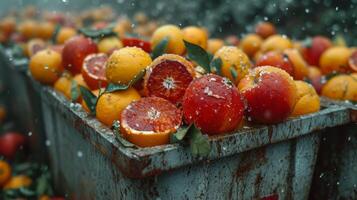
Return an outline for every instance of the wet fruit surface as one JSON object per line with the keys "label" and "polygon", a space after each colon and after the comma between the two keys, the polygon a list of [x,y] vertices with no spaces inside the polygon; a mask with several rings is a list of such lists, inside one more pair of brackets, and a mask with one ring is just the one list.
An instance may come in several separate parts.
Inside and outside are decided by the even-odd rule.
{"label": "wet fruit surface", "polygon": [[182,114],[180,109],[176,108],[176,106],[168,101],[164,99],[157,97],[147,97],[130,104],[122,113],[120,123],[121,121],[121,132],[126,139],[131,142],[139,146],[144,147],[152,146],[161,145],[169,143],[169,138],[171,134],[175,132],[181,124],[182,118]]}
{"label": "wet fruit surface", "polygon": [[256,66],[271,66],[279,68],[284,70],[292,76],[294,75],[294,69],[293,65],[289,59],[288,56],[282,53],[276,52],[268,52],[260,57],[257,61],[256,64]]}
{"label": "wet fruit surface", "polygon": [[298,116],[311,113],[316,112],[320,110],[320,100],[318,95],[312,85],[302,81],[295,81],[296,86],[297,90],[297,97],[296,104],[292,113],[292,116]]}
{"label": "wet fruit surface", "polygon": [[210,74],[194,80],[191,83],[187,89],[183,101],[183,112],[185,121],[189,124],[193,123],[197,127],[204,133],[211,135],[220,134],[231,131],[237,128],[243,117],[244,105],[240,95],[236,87],[227,79],[213,74]]}
{"label": "wet fruit surface", "polygon": [[25,143],[26,145],[26,140],[25,136],[19,133],[15,132],[9,132],[2,135],[1,134],[0,141],[0,155],[3,156],[8,159],[13,159],[16,153],[20,148],[24,148]]}
{"label": "wet fruit surface", "polygon": [[91,39],[80,36],[77,36],[67,41],[64,46],[62,53],[62,58],[63,66],[68,70],[74,74],[77,74],[81,72],[83,61],[87,55],[95,53],[97,53],[97,47],[96,45]]}
{"label": "wet fruit surface", "polygon": [[320,57],[324,51],[331,47],[332,46],[331,42],[328,38],[321,36],[315,36],[315,37],[311,39],[311,40],[307,45],[307,47],[303,48],[303,55],[307,63],[310,65],[318,66]]}
{"label": "wet fruit surface", "polygon": [[142,40],[138,38],[124,38],[123,37],[122,42],[125,47],[137,47],[143,49],[145,52],[150,53],[151,51],[151,46],[150,42]]}
{"label": "wet fruit surface", "polygon": [[334,72],[346,72],[350,71],[350,69],[348,65],[348,61],[350,57],[351,53],[351,51],[346,47],[339,47],[335,46],[337,47],[332,47],[328,49],[321,55],[319,63],[320,68],[323,74],[328,74]]}
{"label": "wet fruit surface", "polygon": [[99,53],[101,54],[91,54],[86,57],[83,62],[82,76],[89,87],[93,90],[107,86],[107,80],[105,74],[105,66],[108,59],[107,55],[103,53]]}
{"label": "wet fruit surface", "polygon": [[249,121],[268,124],[281,122],[287,118],[291,113],[295,105],[296,97],[296,87],[292,77],[287,74],[284,70],[269,66],[265,66],[256,68],[239,83],[238,87],[247,103],[246,114]]}
{"label": "wet fruit surface", "polygon": [[192,64],[183,58],[183,57],[172,54],[167,54],[157,58],[153,62],[148,69],[145,78],[144,86],[146,95],[149,96],[154,96],[161,97],[170,101],[173,103],[177,103],[181,102],[183,96],[188,86],[195,76],[195,72]]}

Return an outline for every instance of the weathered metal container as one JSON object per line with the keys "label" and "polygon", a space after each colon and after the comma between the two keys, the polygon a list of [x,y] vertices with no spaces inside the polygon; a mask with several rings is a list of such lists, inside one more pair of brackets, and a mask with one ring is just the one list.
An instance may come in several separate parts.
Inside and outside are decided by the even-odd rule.
{"label": "weathered metal container", "polygon": [[315,200],[324,199],[357,199],[357,117],[357,106],[347,102],[341,102],[330,100],[323,98],[324,104],[327,105],[338,105],[350,109],[350,112],[352,123],[345,125],[324,130],[322,134],[316,167],[312,186],[311,199]]}
{"label": "weathered metal container", "polygon": [[47,156],[46,152],[44,128],[42,119],[41,102],[39,94],[34,92],[33,84],[29,84],[30,79],[27,72],[28,58],[18,59],[14,58],[11,51],[0,47],[1,67],[1,79],[4,84],[4,93],[5,102],[9,111],[10,118],[15,122],[16,126],[15,128],[22,133],[30,135],[30,147],[32,154],[37,161],[46,161]]}
{"label": "weathered metal container", "polygon": [[345,124],[351,121],[348,109],[336,106],[324,109],[319,112],[301,117],[290,119],[283,123],[270,126],[260,126],[252,128],[245,128],[235,133],[211,138],[212,151],[207,159],[192,157],[188,146],[173,144],[148,148],[129,148],[116,141],[112,131],[82,110],[81,105],[71,103],[63,96],[49,87],[42,87],[33,82],[41,95],[42,108],[49,148],[50,160],[56,188],[70,199],[259,199],[267,196],[273,199],[307,199],[314,169],[320,138],[319,130],[329,127]]}

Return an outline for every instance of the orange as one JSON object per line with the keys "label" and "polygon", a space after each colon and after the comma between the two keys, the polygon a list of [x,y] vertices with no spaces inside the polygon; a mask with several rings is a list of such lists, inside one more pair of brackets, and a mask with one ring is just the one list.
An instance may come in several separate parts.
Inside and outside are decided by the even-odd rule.
{"label": "orange", "polygon": [[31,185],[32,183],[32,179],[25,175],[16,175],[18,176],[13,176],[5,185],[3,189],[5,190],[12,189],[17,189],[23,187],[27,187]]}
{"label": "orange", "polygon": [[73,81],[74,79],[77,83],[77,84],[87,88],[89,88],[85,81],[84,80],[83,76],[81,75],[83,74],[78,74],[74,76]]}
{"label": "orange", "polygon": [[182,122],[182,115],[181,110],[176,107],[175,105],[164,99],[157,97],[146,97],[132,103],[122,112],[120,121],[121,127],[120,131],[123,136],[129,141],[141,147],[147,147],[168,144],[170,140],[170,135],[178,129]]}
{"label": "orange", "polygon": [[0,27],[1,33],[2,31],[5,35],[9,35],[15,31],[16,27],[16,19],[12,17],[6,17],[0,21]]}
{"label": "orange", "polygon": [[222,39],[214,38],[213,39],[209,39],[207,43],[207,51],[212,54],[215,54],[216,52],[217,51],[225,45],[224,41]]}
{"label": "orange", "polygon": [[19,24],[18,28],[18,32],[23,36],[28,39],[33,38],[37,36],[39,31],[38,26],[38,24],[34,21],[30,20],[26,20]]}
{"label": "orange", "polygon": [[139,72],[147,67],[152,61],[150,55],[144,51],[140,48],[134,47],[127,47],[114,51],[107,61],[106,68],[106,75],[108,82],[115,83],[124,84],[128,84]]}
{"label": "orange", "polygon": [[38,36],[38,37],[43,39],[46,40],[50,39],[52,37],[55,30],[55,25],[53,23],[47,22],[42,22],[41,24],[40,22],[38,29],[39,27]]}
{"label": "orange", "polygon": [[2,160],[0,160],[0,189],[11,177],[11,170],[12,172],[10,165],[6,162]]}
{"label": "orange", "polygon": [[62,93],[67,99],[71,99],[71,88],[73,77],[68,73],[63,73],[63,75],[56,81],[54,85],[54,89]]}
{"label": "orange", "polygon": [[34,55],[31,58],[29,64],[30,71],[34,79],[44,84],[52,84],[59,78],[61,73],[63,72],[62,59],[60,54],[53,50],[47,49],[38,52]]}
{"label": "orange", "polygon": [[285,37],[287,36],[277,35],[272,35],[265,40],[261,46],[261,50],[264,52],[273,51],[282,51],[286,49],[294,47],[293,46],[293,45],[289,38]]}
{"label": "orange", "polygon": [[194,26],[189,26],[187,27],[186,27],[182,30],[184,39],[185,40],[189,42],[197,45],[205,49],[207,48],[207,44],[208,36],[206,32],[202,29],[198,27]]}
{"label": "orange", "polygon": [[[83,108],[85,111],[90,112],[90,111],[85,101],[84,100],[83,98],[81,101],[81,104]],[[99,89],[97,90],[92,91],[93,94],[98,97],[99,96],[99,92],[100,90]],[[104,91],[104,87],[102,90]]]}
{"label": "orange", "polygon": [[108,37],[99,41],[97,47],[98,45],[98,50],[100,53],[104,53],[108,54],[112,52],[115,49],[119,49],[123,47],[123,45],[121,41],[116,37]]}
{"label": "orange", "polygon": [[284,54],[288,56],[289,59],[293,65],[294,69],[294,76],[293,76],[295,80],[302,80],[307,76],[309,72],[307,63],[305,61],[300,53],[297,49],[286,49],[284,52]]}
{"label": "orange", "polygon": [[308,78],[312,79],[321,77],[322,75],[322,74],[319,68],[315,66],[311,66],[309,67],[308,68]]}
{"label": "orange", "polygon": [[328,74],[335,71],[338,72],[348,72],[349,68],[348,61],[351,54],[351,52],[347,47],[343,47],[339,46],[340,47],[332,47],[326,50],[321,56],[319,62],[320,68],[323,74]]}
{"label": "orange", "polygon": [[136,14],[135,12],[134,19],[135,21],[140,24],[144,24],[148,22],[148,18],[146,14],[143,12],[137,12]]}
{"label": "orange", "polygon": [[113,31],[117,34],[119,38],[124,38],[126,33],[126,30],[125,30],[124,26],[119,23],[113,28]]}
{"label": "orange", "polygon": [[174,25],[164,25],[155,30],[153,34],[151,39],[152,49],[154,49],[164,38],[168,38],[169,40],[166,50],[166,53],[178,54],[180,55],[184,53],[185,51],[185,46],[183,41],[184,37],[183,33],[180,29],[180,28]]}
{"label": "orange", "polygon": [[255,32],[263,38],[266,38],[272,35],[276,34],[276,29],[274,25],[272,23],[268,22],[261,22],[257,24],[255,28]]}
{"label": "orange", "polygon": [[57,35],[56,40],[57,44],[63,44],[69,39],[77,34],[76,30],[70,27],[62,27],[59,31]]}
{"label": "orange", "polygon": [[97,119],[103,123],[108,126],[112,126],[112,124],[115,120],[119,120],[120,118],[121,112],[132,102],[140,99],[140,95],[139,94],[135,89],[131,88],[128,89],[123,91],[118,91],[111,93],[106,93],[100,96],[97,103],[96,108],[96,115]]}
{"label": "orange", "polygon": [[26,56],[31,57],[39,51],[44,49],[46,48],[46,44],[43,40],[38,38],[35,38],[30,40],[26,43],[26,47],[24,51],[25,55],[28,55]]}
{"label": "orange", "polygon": [[47,195],[42,195],[37,199],[40,200],[51,200],[51,198]]}
{"label": "orange", "polygon": [[[233,82],[236,84],[246,75],[251,67],[251,64],[249,59],[247,55],[241,50],[234,46],[224,46],[215,53],[214,58],[214,59],[219,58],[222,60],[222,64],[221,68],[222,72],[222,75],[228,78]],[[232,70],[236,71],[237,76],[235,79],[231,71]]]}
{"label": "orange", "polygon": [[357,79],[356,75],[346,75],[342,74],[336,76],[332,78],[323,86],[321,94],[332,99],[341,100],[348,100],[357,101]]}
{"label": "orange", "polygon": [[254,56],[256,52],[258,52],[263,42],[262,38],[259,35],[255,34],[248,34],[242,39],[240,43],[240,47],[249,57],[253,57]]}
{"label": "orange", "polygon": [[312,85],[309,84],[303,81],[295,81],[295,83],[297,90],[297,97],[295,107],[291,115],[292,116],[298,116],[302,115],[316,112],[320,110],[320,100],[318,95]]}

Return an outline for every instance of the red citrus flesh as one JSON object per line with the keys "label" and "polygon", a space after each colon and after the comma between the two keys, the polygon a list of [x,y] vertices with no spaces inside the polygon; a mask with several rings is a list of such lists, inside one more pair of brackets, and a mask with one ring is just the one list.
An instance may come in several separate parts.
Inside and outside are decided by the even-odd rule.
{"label": "red citrus flesh", "polygon": [[163,98],[168,100],[174,103],[180,103],[185,93],[186,89],[191,82],[195,76],[193,65],[182,57],[175,55],[166,55],[156,58],[148,69],[145,79],[144,85],[146,96],[155,96]]}
{"label": "red citrus flesh", "polygon": [[349,59],[349,67],[350,67],[352,71],[357,72],[357,50],[355,51],[351,54],[351,55]]}
{"label": "red citrus flesh", "polygon": [[86,57],[83,62],[82,74],[83,78],[89,87],[93,90],[105,87],[107,86],[107,81],[105,73],[105,66],[108,59],[107,55],[103,53],[98,53],[100,54],[91,54]]}
{"label": "red citrus flesh", "polygon": [[287,56],[281,53],[275,52],[268,52],[260,57],[257,61],[256,64],[256,66],[271,66],[279,68],[284,70],[290,74],[292,77],[294,74],[294,67],[292,63]]}
{"label": "red citrus flesh", "polygon": [[145,41],[137,38],[125,38],[121,40],[123,41],[122,42],[125,48],[126,47],[137,47],[142,49],[148,53],[152,52],[151,51],[151,46],[150,42]]}
{"label": "red citrus flesh", "polygon": [[182,122],[182,113],[180,109],[176,108],[176,106],[170,102],[164,99],[157,97],[146,97],[132,103],[122,112],[120,121],[121,127],[121,132],[126,139],[131,142],[139,146],[143,147],[161,145],[169,143],[170,134],[174,133],[178,129]]}
{"label": "red citrus flesh", "polygon": [[197,127],[204,133],[211,135],[220,134],[232,131],[238,127],[243,118],[244,104],[236,87],[230,83],[228,79],[213,74],[209,74],[194,80],[191,83],[187,89],[183,99],[183,112],[185,121],[189,124],[193,123]]}
{"label": "red citrus flesh", "polygon": [[76,36],[67,41],[64,46],[62,53],[62,61],[65,68],[74,74],[76,74],[81,73],[81,72],[83,61],[87,55],[95,53],[97,53],[97,46],[91,39],[83,37],[84,36]]}

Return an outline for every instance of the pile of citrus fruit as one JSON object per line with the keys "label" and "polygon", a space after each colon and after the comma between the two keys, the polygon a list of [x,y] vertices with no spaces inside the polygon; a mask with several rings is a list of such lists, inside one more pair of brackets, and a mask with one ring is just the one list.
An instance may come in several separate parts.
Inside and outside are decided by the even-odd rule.
{"label": "pile of citrus fruit", "polygon": [[[106,22],[95,22],[90,27],[76,28],[63,26],[55,31],[55,23],[51,21],[41,22],[43,30],[39,34],[33,35],[37,22],[27,21],[15,26],[13,34],[22,39],[25,52],[30,58],[29,69],[33,78],[41,83],[52,86],[72,101],[82,104],[83,108],[104,124],[110,127],[114,124],[121,137],[141,147],[153,146],[167,144],[175,138],[181,140],[187,130],[196,129],[205,135],[215,135],[229,133],[246,125],[257,124],[273,124],[282,122],[288,118],[316,112],[320,110],[319,94],[334,99],[357,101],[357,49],[338,44],[323,36],[316,36],[300,41],[293,41],[285,35],[279,34],[273,24],[266,22],[256,24],[255,31],[240,38],[231,36],[224,39],[210,38],[207,30],[203,27],[189,26],[183,28],[173,25],[158,25],[141,13],[134,20],[135,26],[131,26],[131,21],[124,17],[112,23]],[[202,135],[195,133],[190,137],[202,139]],[[4,19],[0,24],[7,24],[9,19]]]}

